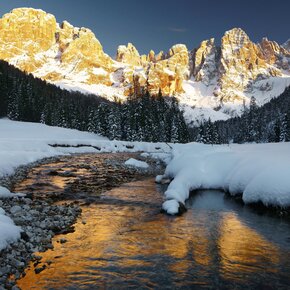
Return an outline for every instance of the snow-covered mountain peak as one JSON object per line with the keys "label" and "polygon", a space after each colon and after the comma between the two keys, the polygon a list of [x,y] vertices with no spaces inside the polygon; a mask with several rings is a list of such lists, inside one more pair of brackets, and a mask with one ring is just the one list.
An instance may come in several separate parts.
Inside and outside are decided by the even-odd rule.
{"label": "snow-covered mountain peak", "polygon": [[288,39],[283,45],[282,43],[282,47],[290,53],[290,39]]}
{"label": "snow-covered mountain peak", "polygon": [[251,42],[248,35],[247,35],[245,31],[244,31],[240,28],[234,28],[230,30],[225,32],[224,36],[223,36],[221,41],[222,45],[222,49],[226,50],[227,48],[231,50],[229,51],[234,51],[243,47]]}
{"label": "snow-covered mountain peak", "polygon": [[123,45],[120,45],[118,48],[116,56],[116,60],[119,62],[126,63],[131,65],[140,66],[141,64],[141,60],[140,55],[138,51],[135,46],[131,43],[128,43],[127,46]]}
{"label": "snow-covered mountain peak", "polygon": [[282,46],[265,38],[258,44],[253,43],[245,32],[239,28],[234,28],[226,32],[222,38],[220,47],[216,45],[213,38],[201,42],[198,48],[189,51],[184,44],[177,44],[171,47],[167,53],[160,52],[156,55],[152,49],[147,55],[141,55],[132,43],[125,45],[119,46],[115,61],[103,51],[102,45],[90,29],[75,27],[66,21],[58,24],[54,16],[39,9],[27,8],[17,8],[6,14],[0,20],[0,59],[5,60],[23,70],[64,88],[97,94],[112,100],[118,99],[125,100],[130,94],[138,94],[145,90],[149,90],[151,94],[175,95],[186,110],[189,123],[193,117],[200,118],[224,119],[239,112],[239,108],[254,95],[261,104],[280,94],[290,82],[290,62],[289,41]]}

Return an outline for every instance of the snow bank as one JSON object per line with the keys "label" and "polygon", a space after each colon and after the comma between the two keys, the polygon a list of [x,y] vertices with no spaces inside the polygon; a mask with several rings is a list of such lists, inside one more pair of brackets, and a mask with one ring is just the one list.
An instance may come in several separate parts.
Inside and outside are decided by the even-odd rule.
{"label": "snow bank", "polygon": [[95,140],[107,140],[107,139],[97,135],[78,131],[55,127],[52,127],[41,124],[25,122],[17,122],[4,119],[0,119],[0,177],[12,174],[16,167],[32,162],[42,158],[63,154],[56,148],[49,146],[49,144],[77,144],[82,141],[83,142]]}
{"label": "snow bank", "polygon": [[[43,158],[72,153],[87,153],[91,152],[95,153],[108,152],[137,152],[141,151],[153,153],[168,153],[170,149],[167,144],[159,143],[134,142],[110,141],[106,138],[95,134],[81,131],[62,128],[49,126],[37,123],[21,122],[12,121],[5,119],[0,119],[0,178],[5,175],[13,174],[14,171],[18,166],[27,164]],[[49,145],[62,145],[54,147]],[[69,146],[67,147],[60,147],[62,146]]]}
{"label": "snow bank", "polygon": [[168,214],[173,215],[177,214],[179,210],[179,205],[178,201],[174,199],[169,199],[171,200],[167,200],[163,203],[162,207],[164,211],[165,210]]}
{"label": "snow bank", "polygon": [[16,242],[20,237],[21,230],[20,227],[14,225],[14,223],[9,217],[5,215],[5,211],[0,207],[0,250],[4,249],[8,244],[12,242]]}
{"label": "snow bank", "polygon": [[128,159],[125,163],[125,165],[130,166],[141,168],[144,168],[145,169],[149,167],[149,166],[146,162],[134,159],[135,158],[132,158]]}
{"label": "snow bank", "polygon": [[[14,242],[15,242],[20,238],[21,228],[15,225],[12,219],[5,215],[5,211],[0,207],[0,251],[6,247],[9,243]],[[4,198],[10,198],[16,195],[12,193],[6,188],[1,186],[0,187],[0,201]]]}
{"label": "snow bank", "polygon": [[[0,251],[5,248],[9,244],[12,242],[15,242],[20,238],[21,228],[17,226],[15,226],[13,220],[9,218],[9,217],[5,215],[5,211],[0,207]],[[6,188],[1,186],[0,187],[0,201],[4,198],[10,198],[16,195],[12,193]]]}
{"label": "snow bank", "polygon": [[[167,200],[175,200],[170,202],[166,201],[163,205],[163,209],[172,214],[177,214],[179,206],[178,202],[184,203],[189,196],[190,191],[197,189],[221,189],[227,191],[233,195],[241,194],[245,203],[261,202],[266,206],[270,205],[284,207],[290,206],[290,143],[268,144],[257,144],[233,145],[229,146],[223,145],[207,145],[195,143],[180,145],[174,145],[173,158],[167,167],[163,178],[174,178],[170,184],[165,194]],[[159,176],[158,180],[162,180]]]}

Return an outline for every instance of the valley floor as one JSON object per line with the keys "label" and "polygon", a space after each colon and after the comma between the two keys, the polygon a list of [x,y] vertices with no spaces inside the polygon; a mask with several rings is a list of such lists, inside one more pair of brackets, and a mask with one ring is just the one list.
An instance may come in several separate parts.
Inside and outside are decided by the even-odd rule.
{"label": "valley floor", "polygon": [[[56,127],[51,127],[41,124],[18,122],[2,119],[0,123],[0,179],[8,175],[12,175],[17,167],[48,157],[75,153],[126,152],[144,152],[143,155],[161,159],[168,164],[164,174],[156,178],[157,182],[166,179],[172,180],[165,194],[166,200],[163,204],[163,209],[169,214],[177,214],[180,209],[180,204],[184,204],[189,195],[190,191],[198,189],[221,189],[228,192],[232,195],[242,195],[243,202],[248,203],[262,202],[266,206],[290,207],[290,143],[269,144],[217,145],[213,146],[195,143],[183,144],[175,144],[136,142],[110,141],[103,137],[94,134]],[[12,226],[13,222],[2,209],[0,204],[0,249],[4,248],[10,243],[18,239],[20,235],[20,228]],[[5,187],[0,187],[0,198],[10,198],[14,196]],[[129,165],[146,167],[146,165],[130,159]],[[12,230],[7,230],[8,226]]]}

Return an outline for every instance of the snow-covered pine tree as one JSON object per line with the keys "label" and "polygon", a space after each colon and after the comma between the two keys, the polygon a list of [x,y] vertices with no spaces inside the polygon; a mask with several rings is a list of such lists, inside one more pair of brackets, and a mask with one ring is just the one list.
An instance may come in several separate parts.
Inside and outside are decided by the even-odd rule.
{"label": "snow-covered pine tree", "polygon": [[258,121],[257,110],[258,106],[257,106],[255,97],[253,96],[252,95],[250,102],[249,113],[247,114],[248,128],[246,137],[246,141],[248,142],[252,142],[257,141],[258,137],[259,139],[258,129],[258,125],[259,119]]}
{"label": "snow-covered pine tree", "polygon": [[207,122],[206,123],[205,130],[204,143],[207,144],[213,144],[213,125],[210,118],[209,118]]}
{"label": "snow-covered pine tree", "polygon": [[45,123],[46,115],[45,117],[45,113],[44,110],[41,114],[40,121],[41,124],[47,124]]}
{"label": "snow-covered pine tree", "polygon": [[173,118],[171,126],[171,138],[170,142],[172,143],[176,143],[179,142],[179,133],[177,119],[175,118]]}
{"label": "snow-covered pine tree", "polygon": [[114,140],[120,140],[122,136],[121,125],[121,114],[119,106],[115,106],[110,108],[110,112],[108,117],[109,135],[108,134],[109,139]]}
{"label": "snow-covered pine tree", "polygon": [[95,108],[91,108],[90,110],[88,122],[87,127],[88,132],[97,133],[97,124],[98,120],[97,115],[97,110]]}
{"label": "snow-covered pine tree", "polygon": [[289,141],[289,122],[288,115],[286,112],[283,116],[280,124],[281,124],[280,132],[280,136],[279,141],[281,142],[285,142]]}
{"label": "snow-covered pine tree", "polygon": [[[81,120],[79,111],[77,105],[71,102],[70,102],[68,106],[69,116],[69,120],[70,128],[76,129],[80,130],[81,128]],[[88,121],[89,123],[90,118],[89,116]],[[88,111],[91,112],[91,110]]]}
{"label": "snow-covered pine tree", "polygon": [[100,104],[100,105],[97,110],[97,114],[98,118],[97,123],[97,127],[96,129],[97,133],[102,135],[103,136],[107,136],[109,128],[108,127],[108,117],[107,119],[108,113],[108,109],[106,104]]}
{"label": "snow-covered pine tree", "polygon": [[14,78],[13,82],[13,86],[8,96],[7,115],[9,119],[14,120],[19,120],[19,105],[18,100],[19,102],[18,90],[16,85],[16,81]]}
{"label": "snow-covered pine tree", "polygon": [[280,119],[277,119],[274,124],[274,138],[273,142],[280,142],[281,132],[281,123]]}

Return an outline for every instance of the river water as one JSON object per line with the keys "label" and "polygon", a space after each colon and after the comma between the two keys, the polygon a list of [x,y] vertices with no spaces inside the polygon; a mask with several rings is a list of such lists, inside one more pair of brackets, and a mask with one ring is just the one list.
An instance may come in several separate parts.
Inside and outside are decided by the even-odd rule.
{"label": "river water", "polygon": [[[35,274],[33,265],[27,268],[25,277],[18,281],[18,286],[23,289],[221,289],[290,289],[290,223],[282,219],[261,214],[228,198],[220,191],[199,191],[194,193],[187,203],[188,212],[178,217],[172,217],[160,213],[164,189],[155,184],[153,178],[147,178],[140,181],[129,182],[118,187],[101,193],[98,201],[82,206],[83,212],[76,225],[75,232],[54,237],[54,249],[40,254],[42,258],[41,263],[47,265],[46,269],[39,274]],[[59,243],[60,238],[66,238],[66,243]]]}

